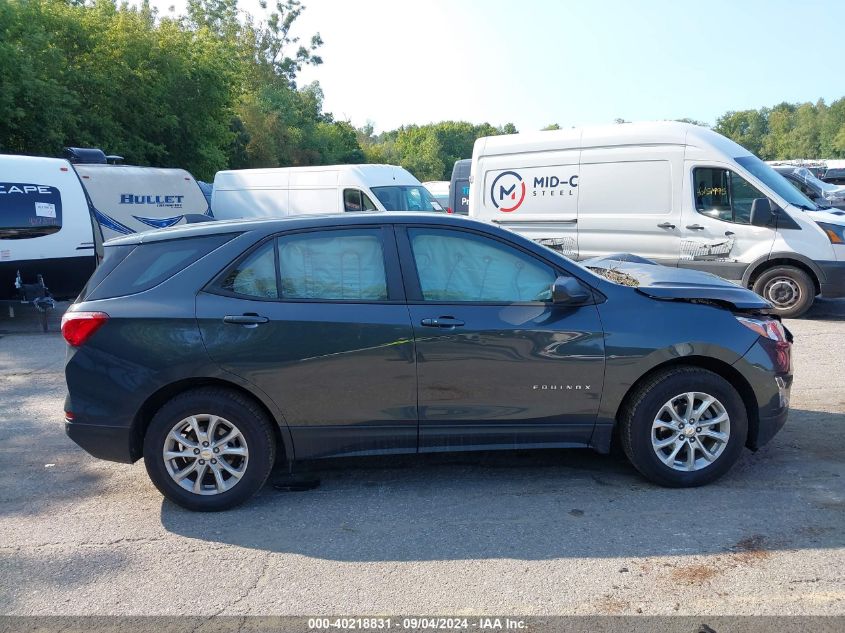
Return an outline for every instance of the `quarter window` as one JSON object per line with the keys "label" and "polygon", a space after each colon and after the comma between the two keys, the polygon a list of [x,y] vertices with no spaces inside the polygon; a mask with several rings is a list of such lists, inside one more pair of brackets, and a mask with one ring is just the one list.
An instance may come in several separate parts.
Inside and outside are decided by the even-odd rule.
{"label": "quarter window", "polygon": [[345,230],[310,232],[278,237],[278,253],[282,299],[341,300],[356,301],[387,301],[388,296],[381,229],[351,229]]}
{"label": "quarter window", "polygon": [[729,170],[717,168],[696,168],[693,172],[694,191],[696,210],[703,215],[724,221],[742,224],[750,224],[751,208],[753,200],[767,197],[740,176]]}
{"label": "quarter window", "polygon": [[556,276],[553,268],[518,250],[491,239],[466,232],[437,229],[409,229],[408,231],[423,298],[427,301],[472,302],[495,302],[500,303],[546,301],[551,300],[551,286]]}

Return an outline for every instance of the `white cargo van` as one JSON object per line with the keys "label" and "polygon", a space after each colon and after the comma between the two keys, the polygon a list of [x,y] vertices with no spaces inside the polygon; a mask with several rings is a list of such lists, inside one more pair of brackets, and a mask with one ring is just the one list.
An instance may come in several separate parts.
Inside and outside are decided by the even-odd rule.
{"label": "white cargo van", "polygon": [[765,163],[737,144],[709,129],[684,123],[656,122],[579,128],[477,139],[473,150],[469,213],[472,217],[497,223],[580,260],[622,252],[630,252],[669,266],[682,266],[708,271],[750,287],[770,301],[782,316],[798,316],[808,309],[816,296],[845,297],[845,218],[814,204]]}
{"label": "white cargo van", "polygon": [[216,219],[286,216],[291,215],[334,213],[348,211],[443,211],[442,207],[413,175],[401,167],[389,165],[337,165],[333,166],[256,169],[219,171],[215,177],[211,205]]}
{"label": "white cargo van", "polygon": [[0,299],[16,299],[15,278],[19,270],[24,283],[33,283],[39,273],[55,297],[60,299],[71,298],[78,294],[97,265],[97,252],[104,239],[182,223],[193,217],[210,213],[207,202],[193,177],[185,170],[161,169],[101,164],[73,165],[65,159],[8,155],[0,155]]}

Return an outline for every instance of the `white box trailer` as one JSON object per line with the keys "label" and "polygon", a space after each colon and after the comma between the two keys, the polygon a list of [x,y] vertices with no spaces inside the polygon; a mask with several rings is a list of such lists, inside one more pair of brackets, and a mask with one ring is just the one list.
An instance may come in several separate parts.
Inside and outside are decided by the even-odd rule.
{"label": "white box trailer", "polygon": [[216,219],[272,217],[307,214],[328,214],[349,211],[442,211],[442,207],[418,180],[406,170],[398,166],[369,164],[234,170],[220,171],[215,175],[211,207]]}
{"label": "white box trailer", "polygon": [[98,264],[97,252],[104,239],[184,223],[190,216],[210,214],[208,203],[192,176],[184,170],[147,168],[116,165],[73,165],[65,159],[8,155],[0,155],[0,299],[16,299],[15,279],[19,270],[24,283],[32,283],[40,273],[54,296],[60,299],[76,297]]}
{"label": "white box trailer", "polygon": [[734,142],[704,127],[674,122],[654,122],[578,128],[482,138],[475,142],[472,159],[469,213],[471,217],[500,224],[579,260],[628,252],[668,265],[702,269],[752,288],[774,304],[783,316],[796,316],[809,308],[817,294],[830,297],[845,296],[845,221],[844,217],[818,207],[764,162]]}

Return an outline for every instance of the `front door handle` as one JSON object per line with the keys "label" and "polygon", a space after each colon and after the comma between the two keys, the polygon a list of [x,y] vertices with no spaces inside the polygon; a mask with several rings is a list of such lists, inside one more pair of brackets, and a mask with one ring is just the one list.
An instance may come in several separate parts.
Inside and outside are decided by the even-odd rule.
{"label": "front door handle", "polygon": [[687,229],[696,230],[704,230],[705,227],[698,224],[694,224],[690,225],[686,226]]}
{"label": "front door handle", "polygon": [[669,222],[664,222],[657,225],[660,228],[676,229],[676,225]]}
{"label": "front door handle", "polygon": [[240,315],[228,315],[223,317],[223,322],[229,324],[238,324],[250,328],[254,328],[261,324],[267,323],[270,318],[253,313],[248,313]]}
{"label": "front door handle", "polygon": [[421,320],[421,325],[428,327],[451,328],[465,325],[464,321],[462,321],[450,316],[442,316],[435,318],[425,318]]}

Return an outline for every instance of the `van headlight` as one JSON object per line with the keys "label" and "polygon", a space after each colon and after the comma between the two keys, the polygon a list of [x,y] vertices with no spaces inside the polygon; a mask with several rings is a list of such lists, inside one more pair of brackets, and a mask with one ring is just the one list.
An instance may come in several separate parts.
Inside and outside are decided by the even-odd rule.
{"label": "van headlight", "polygon": [[845,244],[845,225],[832,224],[821,222],[816,222],[826,234],[832,244]]}

